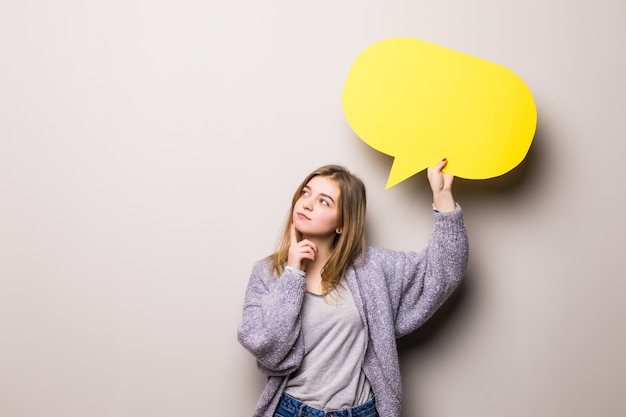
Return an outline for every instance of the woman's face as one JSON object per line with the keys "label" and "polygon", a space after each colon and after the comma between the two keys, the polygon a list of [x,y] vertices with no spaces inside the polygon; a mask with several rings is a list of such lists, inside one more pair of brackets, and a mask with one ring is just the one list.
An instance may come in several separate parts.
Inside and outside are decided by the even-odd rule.
{"label": "woman's face", "polygon": [[308,238],[313,237],[324,237],[334,236],[338,225],[338,206],[340,195],[340,190],[336,182],[326,177],[318,176],[314,176],[304,187],[301,195],[295,204],[293,212],[293,218],[297,230]]}

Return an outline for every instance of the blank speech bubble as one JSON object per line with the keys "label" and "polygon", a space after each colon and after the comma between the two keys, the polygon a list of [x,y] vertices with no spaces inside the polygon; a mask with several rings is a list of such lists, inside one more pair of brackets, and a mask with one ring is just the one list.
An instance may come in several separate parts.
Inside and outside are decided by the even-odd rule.
{"label": "blank speech bubble", "polygon": [[342,103],[347,121],[358,137],[374,149],[394,157],[386,188],[391,187],[445,158],[449,161],[444,171],[464,179],[487,179],[502,175],[516,167],[526,156],[535,134],[537,115],[535,103],[530,91],[522,79],[504,66],[417,39],[407,38],[391,38],[371,45],[357,57],[349,71],[343,92]]}

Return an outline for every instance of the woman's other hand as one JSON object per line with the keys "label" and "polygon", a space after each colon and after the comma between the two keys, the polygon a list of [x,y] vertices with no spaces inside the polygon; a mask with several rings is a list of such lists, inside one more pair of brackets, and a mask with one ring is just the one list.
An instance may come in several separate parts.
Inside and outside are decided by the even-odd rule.
{"label": "woman's other hand", "polygon": [[305,270],[304,265],[304,261],[315,261],[315,255],[318,251],[317,246],[312,242],[306,239],[298,242],[296,228],[293,220],[291,224],[290,234],[291,240],[288,255],[287,265],[301,270]]}

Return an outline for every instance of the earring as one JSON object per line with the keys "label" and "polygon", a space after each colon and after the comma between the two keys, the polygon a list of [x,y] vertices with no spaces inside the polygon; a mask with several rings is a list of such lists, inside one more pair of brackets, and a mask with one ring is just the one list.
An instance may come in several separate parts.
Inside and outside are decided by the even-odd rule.
{"label": "earring", "polygon": [[341,234],[342,232],[342,228],[337,228],[336,230],[336,234]]}

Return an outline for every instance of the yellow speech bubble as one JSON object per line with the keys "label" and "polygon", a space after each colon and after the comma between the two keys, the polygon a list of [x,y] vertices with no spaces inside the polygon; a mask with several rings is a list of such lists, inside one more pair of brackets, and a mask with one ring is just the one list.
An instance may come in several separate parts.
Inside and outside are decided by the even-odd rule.
{"label": "yellow speech bubble", "polygon": [[446,157],[449,161],[444,171],[465,179],[486,179],[499,176],[515,168],[526,156],[535,133],[537,116],[535,103],[530,91],[521,78],[503,66],[450,49],[412,38],[391,38],[371,45],[357,57],[349,71],[343,92],[342,103],[347,121],[356,134],[367,144],[377,150],[394,157],[386,188],[395,185]]}

